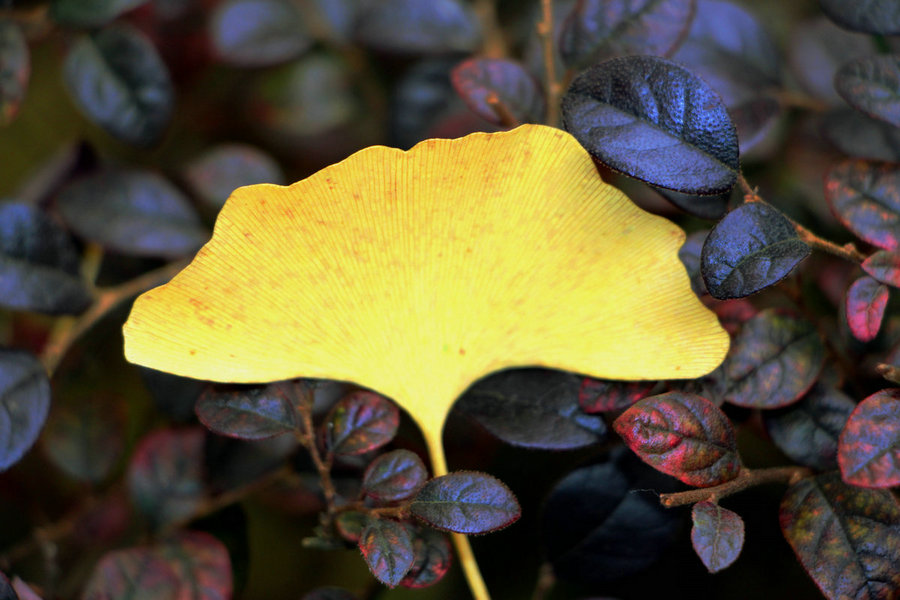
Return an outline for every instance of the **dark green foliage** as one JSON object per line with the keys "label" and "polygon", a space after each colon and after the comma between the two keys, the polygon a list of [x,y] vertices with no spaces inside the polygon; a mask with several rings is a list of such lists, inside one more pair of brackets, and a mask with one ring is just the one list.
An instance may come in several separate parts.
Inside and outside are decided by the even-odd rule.
{"label": "dark green foliage", "polygon": [[143,4],[148,0],[52,0],[50,4],[50,14],[53,19],[62,24],[73,26],[88,27],[104,25],[119,15]]}

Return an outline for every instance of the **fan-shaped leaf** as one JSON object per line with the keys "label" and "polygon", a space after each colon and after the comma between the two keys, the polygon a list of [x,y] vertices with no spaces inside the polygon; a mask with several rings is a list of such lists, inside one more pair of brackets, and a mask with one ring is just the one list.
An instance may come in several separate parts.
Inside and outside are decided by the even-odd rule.
{"label": "fan-shaped leaf", "polygon": [[427,528],[420,528],[413,539],[414,555],[414,562],[409,572],[400,583],[404,587],[417,589],[430,586],[441,580],[449,569],[452,559],[452,553],[450,543],[447,536],[440,532]]}
{"label": "fan-shaped leaf", "polygon": [[844,0],[819,0],[821,7],[827,16],[843,27],[856,31],[888,35],[900,33],[900,6],[893,0],[863,0],[856,2],[848,2]]}
{"label": "fan-shaped leaf", "polygon": [[94,27],[106,24],[121,14],[144,4],[147,0],[53,0],[50,4],[50,16],[58,23],[80,27]]}
{"label": "fan-shaped leaf", "polygon": [[825,197],[834,213],[841,223],[862,239],[885,250],[900,250],[900,166],[894,163],[857,160],[848,160],[838,164],[827,173],[825,183]]}
{"label": "fan-shaped leaf", "polygon": [[285,184],[285,178],[278,164],[272,157],[255,147],[242,144],[223,144],[206,152],[189,163],[185,170],[184,175],[194,192],[209,206],[219,209],[235,189],[242,186],[260,183]]}
{"label": "fan-shaped leaf", "polygon": [[30,74],[30,54],[22,29],[14,22],[0,19],[0,125],[8,124],[15,116],[25,96]]}
{"label": "fan-shaped leaf", "polygon": [[70,49],[64,63],[64,79],[70,95],[85,115],[115,137],[127,142],[144,146],[152,144],[160,138],[171,117],[174,101],[174,90],[167,68],[150,41],[135,29],[120,24],[102,30],[94,35],[79,37]]}
{"label": "fan-shaped leaf", "polygon": [[694,549],[710,573],[715,573],[724,569],[732,564],[737,558],[741,551],[744,541],[744,522],[738,514],[724,508],[713,502],[707,500],[695,504],[692,509],[692,516],[693,526],[691,532],[691,538]]}
{"label": "fan-shaped leaf", "polygon": [[239,66],[253,67],[266,66],[286,61],[299,55],[311,46],[312,40],[306,32],[305,21],[296,5],[288,0],[227,0],[217,6],[210,20],[210,35],[216,54],[225,62]]}
{"label": "fan-shaped leaf", "polygon": [[827,598],[836,600],[846,598],[864,599],[891,598],[900,587],[900,507],[889,491],[864,489],[845,484],[835,472],[801,480],[789,487],[782,501],[779,516],[782,531],[803,566]]}
{"label": "fan-shaped leaf", "polygon": [[451,79],[455,89],[472,111],[485,120],[502,125],[509,126],[532,122],[541,122],[546,108],[543,93],[536,81],[518,62],[503,59],[483,58],[472,58],[461,63],[452,70]]}
{"label": "fan-shaped leaf", "polygon": [[900,127],[900,54],[865,57],[848,62],[841,66],[835,75],[834,84],[837,91],[850,105],[873,117]]}
{"label": "fan-shaped leaf", "polygon": [[80,397],[75,398],[63,397],[55,401],[42,436],[42,442],[44,449],[58,467],[73,477],[90,482],[100,482],[108,475],[121,456],[125,445],[124,433],[127,423],[121,398],[92,395],[88,398]]}
{"label": "fan-shaped leaf", "polygon": [[472,52],[481,44],[481,33],[478,18],[469,4],[454,0],[433,0],[427,3],[416,0],[381,0],[367,3],[361,9],[357,20],[356,37],[362,44],[387,52],[420,54],[433,53]]}
{"label": "fan-shaped leaf", "polygon": [[40,210],[29,205],[14,203],[1,203],[0,208],[0,305],[17,310],[26,310],[54,314],[70,313],[76,314],[85,310],[91,302],[91,296],[80,275],[78,253],[68,234]]}
{"label": "fan-shaped leaf", "polygon": [[380,456],[368,466],[364,475],[362,483],[365,493],[379,501],[390,502],[401,500],[414,494],[427,481],[428,473],[421,459],[414,453],[407,450],[396,450]]}
{"label": "fan-shaped leaf", "polygon": [[900,485],[900,389],[881,390],[864,399],[852,412],[840,437],[838,452],[838,459],[843,480],[852,485],[881,488]]}
{"label": "fan-shaped leaf", "polygon": [[37,439],[48,413],[51,393],[50,384],[43,366],[34,356],[24,351],[0,348],[0,470],[5,470],[19,460]]}
{"label": "fan-shaped leaf", "polygon": [[430,480],[418,493],[409,506],[410,513],[437,529],[459,533],[474,534],[485,533],[505,527],[516,521],[521,515],[519,504],[512,492],[499,480],[487,474],[477,472],[459,471]]}
{"label": "fan-shaped leaf", "polygon": [[874,278],[886,284],[896,287],[900,287],[900,252],[881,251],[877,251],[865,259],[861,265],[864,271],[865,271]]}
{"label": "fan-shaped leaf", "polygon": [[395,587],[402,581],[414,563],[415,555],[409,527],[405,524],[388,519],[374,518],[369,518],[366,527],[363,531],[359,541],[359,546],[364,558],[372,573],[378,580],[390,587]]}
{"label": "fan-shaped leaf", "polygon": [[737,476],[741,469],[733,427],[727,416],[715,405],[702,397],[682,392],[671,392],[643,399],[627,410],[614,421],[613,428],[640,458],[655,468],[690,485],[704,487],[720,484]]}
{"label": "fan-shaped leaf", "polygon": [[587,377],[582,379],[578,393],[578,403],[582,410],[587,413],[610,412],[626,409],[645,397],[649,395],[655,385],[655,382],[625,382],[593,379]]}
{"label": "fan-shaped leaf", "polygon": [[810,254],[811,250],[800,238],[792,223],[778,210],[766,204],[754,202],[742,205],[728,213],[711,231],[704,242],[701,258],[701,270],[707,290],[714,298],[725,299],[743,297],[763,289],[780,281],[800,262]]}
{"label": "fan-shaped leaf", "polygon": [[302,432],[303,428],[297,409],[299,405],[311,402],[311,388],[304,383],[287,381],[270,384],[266,386],[245,386],[211,387],[206,390],[197,401],[196,412],[200,421],[211,430],[219,434],[241,439],[256,440],[263,439],[295,431]]}
{"label": "fan-shaped leaf", "polygon": [[670,61],[651,56],[628,56],[605,61],[579,74],[563,98],[562,105],[564,125],[595,158],[611,168],[656,186],[690,194],[717,194],[728,190],[734,185],[739,169],[737,134],[722,101],[710,87],[686,69]]}
{"label": "fan-shaped leaf", "polygon": [[848,289],[846,296],[846,317],[850,330],[854,337],[863,342],[871,341],[876,337],[880,328],[889,296],[889,288],[873,278],[868,276],[863,276],[854,281]]}
{"label": "fan-shaped leaf", "polygon": [[352,455],[365,453],[378,448],[391,441],[396,434],[399,423],[399,410],[392,402],[375,393],[360,390],[342,398],[332,409],[327,421],[327,441],[329,449],[336,454]]}

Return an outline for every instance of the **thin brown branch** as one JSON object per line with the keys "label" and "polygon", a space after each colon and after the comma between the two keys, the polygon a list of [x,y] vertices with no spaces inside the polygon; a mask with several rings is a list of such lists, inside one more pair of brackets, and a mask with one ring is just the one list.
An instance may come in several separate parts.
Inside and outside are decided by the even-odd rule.
{"label": "thin brown branch", "polygon": [[327,453],[325,457],[319,452],[312,415],[311,405],[299,405],[297,410],[302,420],[304,432],[297,432],[297,438],[308,451],[317,471],[325,500],[327,511],[323,516],[323,526],[329,526],[332,518],[336,512],[335,501],[337,494],[331,476],[331,470],[333,459],[332,453]]}
{"label": "thin brown branch", "polygon": [[722,498],[762,484],[781,482],[791,484],[812,474],[811,470],[805,467],[797,466],[757,469],[743,468],[737,477],[729,481],[716,486],[660,495],[660,503],[666,507],[671,507],[692,504],[706,500],[716,501]]}
{"label": "thin brown branch", "polygon": [[557,78],[555,64],[553,15],[552,10],[552,0],[541,0],[542,10],[542,20],[538,23],[537,31],[542,43],[546,81],[547,116],[546,124],[555,127],[559,126],[559,105],[562,88]]}
{"label": "thin brown branch", "polygon": [[475,0],[474,9],[482,26],[484,33],[484,44],[483,51],[484,55],[490,58],[505,58],[508,54],[507,44],[502,29],[499,25],[496,12],[496,0]]}
{"label": "thin brown branch", "polygon": [[511,112],[506,104],[502,102],[495,92],[490,92],[486,98],[486,102],[489,104],[500,121],[502,126],[509,128],[513,128],[519,125],[520,123],[516,117]]}

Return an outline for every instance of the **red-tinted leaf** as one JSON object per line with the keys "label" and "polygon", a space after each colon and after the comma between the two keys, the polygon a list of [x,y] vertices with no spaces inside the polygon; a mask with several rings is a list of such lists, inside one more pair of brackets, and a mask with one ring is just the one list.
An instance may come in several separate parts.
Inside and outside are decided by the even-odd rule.
{"label": "red-tinted leaf", "polygon": [[452,559],[452,553],[449,540],[446,535],[434,530],[426,528],[420,528],[413,537],[414,561],[410,570],[399,584],[404,587],[417,589],[430,586],[441,580],[449,569]]}
{"label": "red-tinted leaf", "polygon": [[455,0],[432,0],[426,3],[419,0],[380,0],[376,2],[368,2],[362,8],[356,22],[356,39],[362,43],[376,49],[389,52],[418,54],[464,52],[473,52],[481,44],[481,33],[478,18],[470,4]]}
{"label": "red-tinted leaf", "polygon": [[29,50],[22,30],[15,22],[3,20],[0,24],[0,125],[9,124],[17,113],[25,95],[31,70]]}
{"label": "red-tinted leaf", "polygon": [[900,507],[894,497],[886,490],[863,489],[845,484],[836,472],[802,480],[789,487],[782,501],[779,516],[782,531],[803,566],[826,597],[832,600],[844,599],[871,600],[895,597],[900,585]]}
{"label": "red-tinted leaf", "polygon": [[900,250],[900,164],[859,160],[848,160],[838,164],[827,173],[825,183],[825,197],[834,213],[841,223],[862,239],[885,250]]}
{"label": "red-tinted leaf", "polygon": [[158,600],[162,598],[179,598],[180,580],[170,563],[149,548],[131,548],[106,553],[97,564],[83,592],[82,600],[102,600],[127,598],[131,600]]}
{"label": "red-tinted leaf", "polygon": [[227,0],[217,6],[210,20],[210,35],[216,54],[224,61],[233,65],[249,67],[267,66],[286,61],[299,55],[311,46],[312,42],[305,28],[305,21],[297,6],[289,0]]}
{"label": "red-tinted leaf", "polygon": [[414,563],[415,555],[409,526],[389,519],[369,518],[366,526],[359,540],[359,547],[368,566],[375,577],[380,581],[390,587],[395,587],[402,581]]}
{"label": "red-tinted leaf", "polygon": [[128,476],[128,482],[131,495],[137,507],[159,525],[190,517],[203,500],[206,493],[203,478],[203,462],[204,434],[202,428],[178,429],[162,429],[149,434],[140,441],[132,458]]}
{"label": "red-tinted leaf", "polygon": [[900,253],[880,250],[874,253],[865,259],[862,264],[863,270],[876,279],[886,284],[896,287],[900,287]]}
{"label": "red-tinted leaf", "polygon": [[285,184],[285,178],[278,164],[271,156],[252,146],[241,144],[224,144],[209,150],[189,163],[185,169],[185,177],[193,190],[208,205],[216,209],[221,208],[232,192],[238,187],[260,183]]}
{"label": "red-tinted leaf", "polygon": [[302,431],[303,424],[296,408],[302,403],[311,402],[312,389],[304,382],[285,381],[262,386],[210,386],[198,399],[195,410],[199,419],[203,424],[216,433],[240,439],[255,440],[263,439],[295,431]]}
{"label": "red-tinted leaf", "polygon": [[0,573],[0,600],[18,600],[16,592],[8,578],[2,573]]}
{"label": "red-tinted leaf", "polygon": [[859,278],[848,288],[846,296],[846,316],[849,327],[854,337],[863,342],[871,341],[876,337],[880,328],[889,296],[888,287],[869,276],[864,276]]}
{"label": "red-tinted leaf", "polygon": [[18,597],[18,600],[43,600],[30,586],[17,576],[15,576],[12,581],[12,585]]}
{"label": "red-tinted leaf", "polygon": [[733,299],[725,301],[713,301],[710,306],[718,317],[721,325],[732,336],[736,335],[745,322],[749,320],[757,314],[757,309],[748,299]]}
{"label": "red-tinted leaf", "polygon": [[364,475],[362,485],[366,494],[379,501],[390,502],[404,499],[412,495],[424,484],[428,477],[427,470],[418,455],[407,450],[395,450],[379,457],[369,465]]}
{"label": "red-tinted leaf", "polygon": [[433,479],[420,490],[409,507],[411,513],[433,527],[438,529],[460,533],[473,534],[485,533],[505,527],[516,521],[521,516],[521,509],[513,493],[499,480],[484,473],[465,471],[460,471]]}
{"label": "red-tinted leaf", "polygon": [[177,575],[183,596],[195,600],[229,600],[232,595],[232,576],[231,561],[227,550],[223,543],[211,535],[203,532],[189,531],[180,533],[154,549],[156,554],[166,560]]}
{"label": "red-tinted leaf", "polygon": [[692,509],[692,517],[693,525],[691,533],[691,538],[694,549],[710,573],[715,573],[724,569],[732,564],[737,558],[741,551],[744,541],[744,523],[741,517],[737,514],[720,506],[716,503],[707,500],[695,504]]}
{"label": "red-tinted leaf", "polygon": [[611,412],[625,409],[649,395],[655,385],[655,382],[627,382],[600,380],[586,377],[581,380],[578,401],[582,410],[588,413]]}
{"label": "red-tinted leaf", "polygon": [[787,312],[768,308],[746,322],[734,340],[731,349],[722,366],[727,388],[724,393],[724,401],[741,406],[760,408],[776,408],[789,405],[797,400],[810,389],[821,371],[825,360],[825,349],[819,334],[814,325],[805,319]]}
{"label": "red-tinted leaf", "polygon": [[542,123],[545,107],[544,95],[534,78],[517,62],[504,59],[482,58],[474,58],[462,62],[453,69],[451,79],[455,89],[472,111],[482,118],[490,122],[506,126],[511,126],[523,123]]}
{"label": "red-tinted leaf", "polygon": [[613,424],[615,430],[641,459],[655,468],[693,486],[704,487],[720,484],[737,476],[741,468],[736,446],[734,430],[729,420],[717,406],[702,397],[682,392],[670,392],[641,400],[618,417]]}
{"label": "red-tinted leaf", "polygon": [[895,126],[900,126],[900,55],[879,55],[866,57],[846,62],[835,74],[834,84],[837,91],[850,105],[874,118],[880,119]]}
{"label": "red-tinted leaf", "polygon": [[852,412],[839,439],[838,460],[843,480],[848,483],[859,486],[873,488],[882,488],[900,485],[900,389],[894,388],[875,393],[863,400]]}
{"label": "red-tinted leaf", "polygon": [[43,366],[39,360],[28,352],[0,347],[0,471],[5,470],[19,460],[36,441],[47,417],[51,398],[50,382]]}
{"label": "red-tinted leaf", "polygon": [[359,391],[342,398],[332,409],[327,421],[326,441],[330,450],[336,454],[353,455],[366,453],[390,442],[396,434],[399,423],[399,410],[392,402],[372,392]]}

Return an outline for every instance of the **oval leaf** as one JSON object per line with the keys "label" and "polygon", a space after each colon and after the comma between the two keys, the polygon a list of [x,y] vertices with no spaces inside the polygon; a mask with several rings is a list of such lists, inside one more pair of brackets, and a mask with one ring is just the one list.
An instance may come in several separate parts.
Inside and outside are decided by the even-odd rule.
{"label": "oval leaf", "polygon": [[185,197],[175,187],[162,177],[150,172],[134,170],[106,170],[77,180],[62,190],[58,198],[58,208],[65,221],[80,236],[103,245],[115,251],[130,255],[175,258],[196,251],[210,236]]}
{"label": "oval leaf", "polygon": [[866,398],[853,410],[840,437],[838,451],[838,460],[843,480],[850,484],[863,487],[878,488],[890,487],[900,485],[900,389],[881,390]]}
{"label": "oval leaf", "polygon": [[828,599],[856,598],[891,598],[900,587],[900,509],[895,498],[887,490],[869,490],[846,485],[835,472],[801,480],[789,487],[781,503],[779,514],[781,529],[800,562]]}
{"label": "oval leaf", "polygon": [[826,15],[840,25],[851,30],[879,34],[900,34],[900,5],[894,0],[868,0],[860,2],[848,2],[844,0],[819,0],[822,9]]}
{"label": "oval leaf", "polygon": [[845,307],[847,320],[850,330],[854,337],[863,342],[871,341],[876,337],[880,328],[889,297],[888,287],[871,277],[863,276],[854,281],[847,290]]}
{"label": "oval leaf", "polygon": [[825,183],[825,197],[832,211],[842,224],[863,240],[880,248],[891,251],[900,249],[900,164],[858,160],[848,160],[838,164],[827,173]]}
{"label": "oval leaf", "polygon": [[282,185],[286,182],[285,177],[278,164],[271,156],[252,146],[241,144],[223,144],[212,149],[190,162],[185,170],[185,178],[195,193],[208,205],[216,209],[220,208],[235,189],[242,186],[260,183],[269,183]]}
{"label": "oval leaf", "polygon": [[690,194],[719,194],[732,188],[740,169],[736,131],[722,101],[710,87],[686,69],[670,61],[651,56],[628,56],[604,61],[580,74],[563,97],[562,108],[564,128],[575,136],[591,155],[608,167],[656,186]]}
{"label": "oval leaf", "polygon": [[872,118],[852,108],[832,110],[824,116],[824,134],[827,140],[842,153],[856,158],[883,161],[900,161],[900,129],[877,119]]}
{"label": "oval leaf", "polygon": [[361,43],[376,49],[389,52],[419,54],[460,52],[468,53],[477,49],[481,43],[481,33],[478,18],[471,6],[458,0],[432,0],[426,3],[419,0],[380,0],[366,3],[361,10],[356,23],[355,37]]}
{"label": "oval leaf", "polygon": [[800,262],[810,254],[811,248],[801,240],[791,221],[775,208],[759,202],[752,202],[740,206],[730,212],[711,230],[704,243],[701,255],[701,272],[707,289],[712,296],[719,299],[727,299],[743,297],[759,291],[780,281]]}
{"label": "oval leaf", "polygon": [[232,596],[232,569],[230,557],[227,549],[221,541],[208,533],[196,531],[187,531],[179,533],[158,546],[154,547],[154,553],[166,560],[178,578],[182,596],[194,600],[229,600]]}
{"label": "oval leaf", "polygon": [[882,251],[877,251],[865,259],[861,265],[864,271],[879,281],[895,287],[900,287],[900,253],[896,252]]}
{"label": "oval leaf", "polygon": [[286,61],[299,55],[311,46],[312,40],[306,32],[305,22],[297,7],[289,0],[228,0],[217,6],[210,20],[210,36],[215,52],[223,61],[238,66],[253,67],[266,66]]}
{"label": "oval leaf", "polygon": [[263,386],[210,386],[198,399],[195,410],[199,419],[206,427],[219,434],[241,439],[258,440],[296,431],[303,432],[302,420],[297,411],[298,406],[309,403],[312,390],[305,383],[279,382]]}
{"label": "oval leaf", "polygon": [[719,194],[711,195],[705,195],[685,194],[661,188],[655,188],[658,193],[675,206],[691,215],[710,220],[717,220],[726,214],[732,193],[730,190]]}
{"label": "oval leaf", "polygon": [[34,311],[52,314],[79,313],[84,311],[91,302],[91,296],[80,275],[78,254],[70,236],[52,220],[38,209],[28,205],[16,203],[2,203],[0,207],[0,305],[10,309]]}
{"label": "oval leaf", "polygon": [[51,395],[50,383],[42,364],[30,353],[18,350],[0,348],[0,471],[5,470],[18,461],[35,442],[43,426],[49,410]]}
{"label": "oval leaf", "polygon": [[518,520],[521,514],[521,509],[514,495],[500,480],[481,472],[459,471],[430,480],[418,493],[409,506],[410,513],[437,529],[459,533],[474,534],[486,533],[505,527]]}
{"label": "oval leaf", "polygon": [[725,401],[736,405],[754,408],[776,408],[789,405],[801,398],[814,383],[822,369],[825,359],[825,349],[819,333],[810,321],[787,312],[771,309],[762,311],[746,322],[736,337],[722,367],[726,380]]}
{"label": "oval leaf", "polygon": [[741,465],[737,452],[734,430],[728,418],[716,405],[697,395],[679,392],[671,392],[643,399],[627,410],[614,421],[613,427],[631,449],[645,462],[664,473],[671,475],[683,482],[698,487],[717,485],[734,478],[740,473]]}
{"label": "oval leaf", "polygon": [[359,541],[359,547],[365,561],[374,576],[380,581],[390,587],[395,587],[400,583],[412,567],[415,557],[412,539],[407,525],[389,519],[369,518],[366,527],[363,531]]}
{"label": "oval leaf", "polygon": [[474,58],[462,62],[453,69],[451,79],[455,89],[472,111],[487,121],[509,127],[523,123],[543,121],[545,110],[545,102],[543,93],[536,81],[519,63],[510,60],[486,58]]}
{"label": "oval leaf", "polygon": [[148,548],[132,548],[123,550],[118,550],[105,554],[96,565],[84,589],[82,596],[83,600],[100,600],[108,598],[129,598],[129,600],[157,600],[161,598],[177,598],[180,586],[178,575],[167,561]]}
{"label": "oval leaf", "polygon": [[363,454],[389,443],[395,437],[399,422],[399,410],[392,402],[373,392],[359,391],[342,398],[332,409],[327,421],[327,444],[332,453],[343,455]]}
{"label": "oval leaf", "polygon": [[713,502],[707,500],[694,504],[692,511],[692,523],[691,538],[694,549],[710,573],[716,573],[731,565],[737,558],[743,548],[745,529],[743,519],[737,514],[724,508]]}
{"label": "oval leaf", "polygon": [[0,20],[0,126],[10,123],[18,111],[26,92],[31,69],[30,62],[30,53],[23,33],[20,27],[13,21]]}
{"label": "oval leaf", "polygon": [[421,459],[414,453],[407,450],[396,450],[378,457],[366,470],[362,481],[363,491],[374,499],[384,502],[391,502],[401,500],[411,496],[428,480],[428,473]]}
{"label": "oval leaf", "polygon": [[452,552],[450,542],[446,535],[432,529],[420,528],[413,539],[414,555],[413,565],[408,573],[400,583],[403,587],[417,589],[430,586],[441,580],[449,569],[452,559]]}
{"label": "oval leaf", "polygon": [[50,16],[58,23],[80,27],[94,27],[106,24],[121,14],[144,4],[147,0],[53,0],[50,4]]}
{"label": "oval leaf", "polygon": [[135,29],[120,24],[102,30],[92,36],[82,36],[76,40],[65,59],[63,68],[66,87],[77,105],[86,116],[115,137],[129,143],[144,146],[151,145],[161,137],[172,115],[174,100],[174,89],[167,68],[150,41]]}
{"label": "oval leaf", "polygon": [[895,126],[900,126],[900,55],[887,55],[869,56],[848,62],[841,66],[835,74],[834,84],[837,91],[850,105],[874,118],[880,119]]}
{"label": "oval leaf", "polygon": [[578,403],[583,411],[588,413],[609,412],[623,410],[649,395],[655,385],[655,382],[632,382],[601,380],[590,378],[582,378],[578,393]]}
{"label": "oval leaf", "polygon": [[602,441],[606,435],[606,425],[601,417],[584,414],[579,405],[580,377],[569,373],[542,369],[512,369],[493,374],[477,382],[455,403],[455,408],[474,418],[492,433],[510,444],[526,447],[561,450],[581,447]]}

